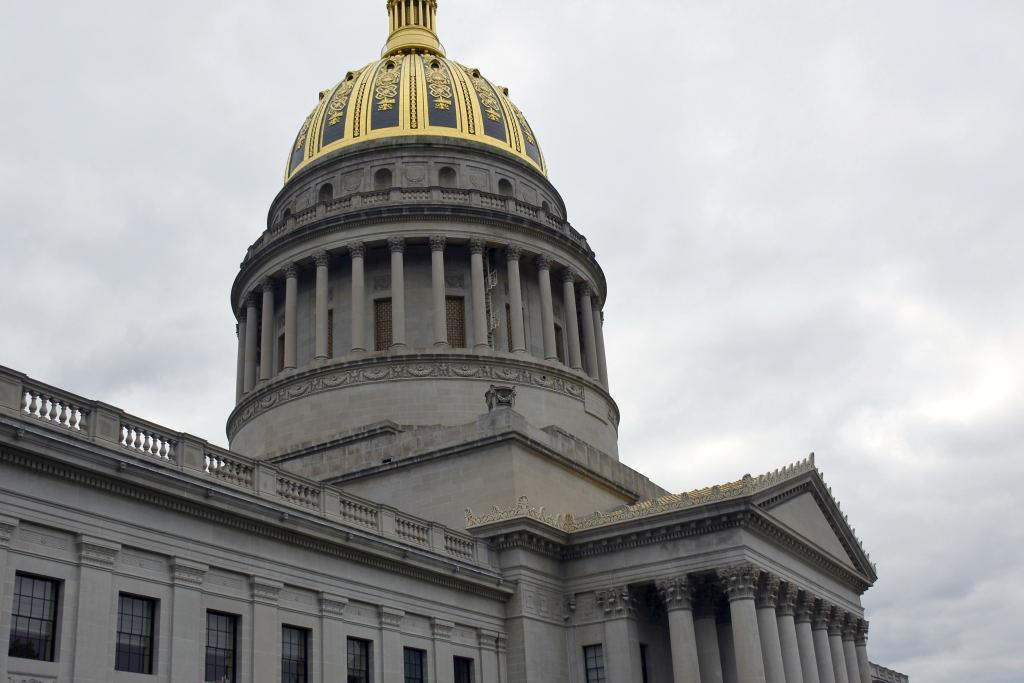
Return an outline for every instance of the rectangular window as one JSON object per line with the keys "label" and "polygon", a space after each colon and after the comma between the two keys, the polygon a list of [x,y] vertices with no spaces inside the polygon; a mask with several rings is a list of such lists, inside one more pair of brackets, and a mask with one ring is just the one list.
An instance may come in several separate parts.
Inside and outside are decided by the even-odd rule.
{"label": "rectangular window", "polygon": [[426,683],[426,652],[422,650],[411,648],[404,648],[404,677],[405,683]]}
{"label": "rectangular window", "polygon": [[308,648],[309,630],[285,625],[282,629],[282,644],[281,677],[282,683],[308,683]]}
{"label": "rectangular window", "polygon": [[207,623],[204,682],[209,683],[236,683],[236,650],[238,617],[233,615],[210,611],[207,614]]}
{"label": "rectangular window", "polygon": [[555,342],[557,359],[560,363],[565,364],[565,357],[563,335],[562,326],[556,322],[554,327],[555,331]]}
{"label": "rectangular window", "polygon": [[334,312],[332,308],[327,311],[327,347],[326,352],[328,358],[334,358]]}
{"label": "rectangular window", "polygon": [[466,348],[466,342],[465,306],[463,297],[453,296],[448,296],[446,299],[446,320],[448,343],[451,348]]}
{"label": "rectangular window", "polygon": [[8,657],[12,657],[45,661],[55,661],[55,646],[57,608],[60,586],[59,581],[20,574],[16,574]]}
{"label": "rectangular window", "polygon": [[115,667],[117,671],[145,674],[153,674],[153,643],[156,600],[138,597],[121,593],[119,597],[118,624],[117,633]]}
{"label": "rectangular window", "polygon": [[347,641],[347,683],[370,683],[372,679],[371,673],[372,645],[371,641],[349,637]]}
{"label": "rectangular window", "polygon": [[473,683],[474,669],[474,659],[461,657],[456,656],[454,659],[454,683]]}
{"label": "rectangular window", "polygon": [[605,683],[605,673],[603,657],[603,650],[601,645],[593,645],[584,647],[585,668],[586,676],[586,683]]}
{"label": "rectangular window", "polygon": [[383,351],[389,349],[393,343],[392,322],[392,302],[390,298],[378,299],[374,301],[374,325],[375,351]]}

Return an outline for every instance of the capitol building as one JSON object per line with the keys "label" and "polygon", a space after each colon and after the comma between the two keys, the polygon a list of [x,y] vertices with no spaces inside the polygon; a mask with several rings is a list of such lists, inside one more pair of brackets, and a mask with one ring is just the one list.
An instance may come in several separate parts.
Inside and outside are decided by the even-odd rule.
{"label": "capitol building", "polygon": [[877,579],[875,568],[810,456],[770,472],[687,492],[669,492],[629,466],[629,444],[618,444],[619,411],[605,357],[603,305],[612,286],[548,176],[545,156],[527,118],[486,70],[448,58],[437,36],[437,0],[388,0],[388,39],[381,56],[321,92],[288,149],[282,189],[270,204],[266,229],[247,247],[229,296],[237,324],[236,404],[226,421],[229,449],[0,366],[0,640],[0,679],[6,683],[178,681],[284,683],[905,683],[908,677],[870,662],[863,595]]}

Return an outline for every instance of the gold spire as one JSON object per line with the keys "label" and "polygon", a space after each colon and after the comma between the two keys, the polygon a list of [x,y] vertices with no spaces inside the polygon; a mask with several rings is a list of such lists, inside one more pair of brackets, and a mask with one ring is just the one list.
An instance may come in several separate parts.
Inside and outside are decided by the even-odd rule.
{"label": "gold spire", "polygon": [[401,52],[416,50],[444,56],[444,52],[436,33],[437,0],[388,0],[387,5],[389,20],[389,37],[384,50],[384,57]]}

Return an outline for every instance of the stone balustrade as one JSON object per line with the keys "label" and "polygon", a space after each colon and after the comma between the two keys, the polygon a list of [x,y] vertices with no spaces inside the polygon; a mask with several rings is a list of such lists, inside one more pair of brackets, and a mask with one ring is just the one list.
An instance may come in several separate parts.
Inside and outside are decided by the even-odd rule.
{"label": "stone balustrade", "polygon": [[213,494],[221,486],[293,509],[296,515],[311,515],[334,524],[341,533],[371,535],[410,545],[449,559],[453,562],[489,567],[489,557],[485,541],[400,512],[394,508],[358,498],[331,486],[287,472],[277,467],[216,446],[196,437],[160,426],[98,401],[90,400],[34,380],[23,374],[0,365],[0,429],[6,428],[18,438],[27,438],[31,434],[76,440],[90,446],[90,452],[110,459],[111,470],[125,471],[134,459],[141,465],[163,468],[189,478],[196,488]]}

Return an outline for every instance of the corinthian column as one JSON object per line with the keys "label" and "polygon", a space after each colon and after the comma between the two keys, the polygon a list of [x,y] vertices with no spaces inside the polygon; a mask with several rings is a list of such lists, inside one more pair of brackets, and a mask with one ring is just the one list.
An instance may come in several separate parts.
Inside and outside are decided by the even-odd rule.
{"label": "corinthian column", "polygon": [[286,279],[285,306],[284,366],[285,369],[293,369],[297,367],[297,289],[298,269],[296,264],[292,263],[285,268]]}
{"label": "corinthian column", "polygon": [[766,573],[761,576],[756,601],[756,607],[758,630],[765,670],[766,683],[787,683],[785,675],[782,653],[782,648],[775,607],[780,589],[780,580]]}
{"label": "corinthian column", "polygon": [[[587,370],[591,378],[600,381],[600,372],[593,315],[583,316],[583,333],[587,362]],[[583,283],[580,292],[580,305],[583,311],[592,311],[591,295],[592,297],[592,290],[589,284]]]}
{"label": "corinthian column", "polygon": [[814,608],[814,599],[807,592],[799,591],[794,614],[794,623],[796,630],[803,683],[820,683],[811,622]]}
{"label": "corinthian column", "polygon": [[541,301],[542,324],[544,353],[545,359],[557,361],[557,355],[555,337],[553,303],[550,279],[550,259],[546,256],[540,255],[535,258],[538,271],[538,279]]}
{"label": "corinthian column", "polygon": [[857,659],[859,675],[859,683],[872,683],[871,676],[870,665],[867,652],[867,640],[869,627],[869,623],[864,620],[860,620],[858,626],[857,635],[855,641],[856,659]]}
{"label": "corinthian column", "polygon": [[693,586],[687,576],[657,582],[657,588],[668,613],[674,683],[692,683],[701,681],[692,608]]}
{"label": "corinthian column", "polygon": [[694,613],[694,626],[700,673],[699,683],[724,683],[721,654],[719,646],[714,602],[715,596],[712,586],[705,584],[698,589],[695,594]]}
{"label": "corinthian column", "polygon": [[812,627],[814,646],[818,675],[820,683],[837,683],[832,658],[828,634],[828,630],[831,613],[831,605],[817,600],[814,609],[812,623]]}
{"label": "corinthian column", "polygon": [[600,308],[600,302],[598,297],[593,297],[591,301],[592,307],[592,313],[596,339],[596,347],[598,358],[598,365],[601,383],[608,391],[609,385],[607,363],[603,331],[604,318],[603,313]]}
{"label": "corinthian column", "polygon": [[241,307],[238,313],[238,323],[236,327],[236,331],[238,343],[236,385],[236,403],[239,402],[244,394],[245,371],[246,335],[246,307]]}
{"label": "corinthian column", "polygon": [[364,326],[365,318],[365,282],[364,269],[365,245],[361,242],[356,242],[349,245],[352,275],[351,282],[351,352],[361,352],[366,350]]}
{"label": "corinthian column", "polygon": [[316,269],[314,318],[315,330],[315,358],[322,361],[328,359],[328,301],[329,257],[327,251],[320,251],[314,257],[314,262]]}
{"label": "corinthian column", "polygon": [[798,591],[792,583],[787,583],[780,587],[779,595],[776,609],[777,625],[779,635],[785,679],[787,683],[804,683],[796,628],[794,619],[794,615]]}
{"label": "corinthian column", "polygon": [[434,339],[433,343],[435,347],[444,347],[448,345],[447,328],[444,255],[446,240],[444,235],[434,235],[429,238],[431,253],[432,277],[433,327]]}
{"label": "corinthian column", "polygon": [[508,280],[510,315],[509,325],[511,333],[511,347],[513,353],[525,353],[526,349],[520,271],[519,264],[521,252],[518,246],[510,244],[506,247],[506,256]]}
{"label": "corinthian column", "polygon": [[471,267],[471,288],[473,311],[474,349],[479,350],[488,348],[488,327],[486,305],[486,294],[484,278],[483,255],[485,248],[485,243],[481,240],[475,239],[470,241]]}
{"label": "corinthian column", "polygon": [[245,348],[244,393],[251,392],[255,385],[257,368],[256,364],[258,336],[258,321],[257,296],[255,292],[251,292],[247,297],[245,323]]}
{"label": "corinthian column", "polygon": [[842,639],[842,633],[845,620],[845,612],[834,606],[827,631],[836,683],[850,683],[844,654]]}
{"label": "corinthian column", "polygon": [[394,236],[388,239],[388,244],[391,256],[391,283],[392,305],[392,348],[402,348],[406,347],[405,322],[404,255],[405,239],[400,236]]}
{"label": "corinthian column", "polygon": [[275,327],[275,284],[273,279],[269,277],[263,281],[262,288],[263,295],[262,304],[262,320],[260,376],[261,381],[269,380],[273,374],[273,347]]}
{"label": "corinthian column", "polygon": [[582,369],[582,364],[575,291],[575,283],[576,273],[570,268],[565,268],[562,275],[563,283],[563,297],[568,335],[570,366],[574,369]]}
{"label": "corinthian column", "polygon": [[719,570],[718,574],[729,600],[733,637],[737,668],[738,680],[744,683],[766,683],[766,675],[758,628],[758,621],[754,602],[759,570],[752,565],[744,564]]}
{"label": "corinthian column", "polygon": [[636,621],[636,606],[628,586],[618,586],[597,593],[597,600],[605,615],[604,630],[604,641],[608,649],[605,660],[608,682],[636,682],[642,680],[642,669],[640,659],[639,639]]}
{"label": "corinthian column", "polygon": [[847,676],[849,683],[860,683],[860,675],[855,644],[858,628],[859,620],[851,614],[848,614],[842,633],[842,643],[844,656],[847,672]]}

